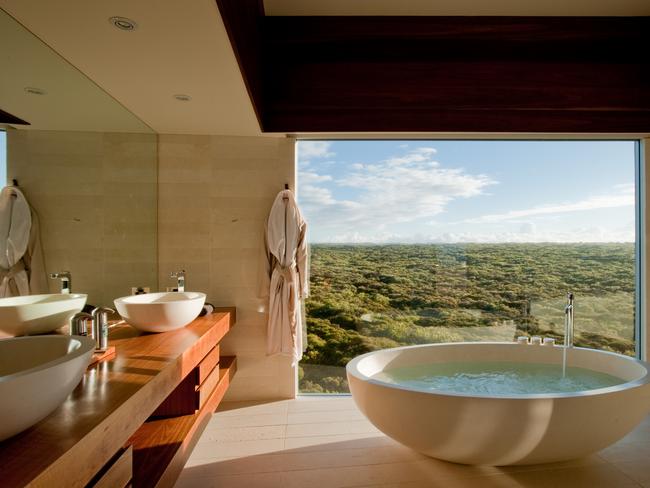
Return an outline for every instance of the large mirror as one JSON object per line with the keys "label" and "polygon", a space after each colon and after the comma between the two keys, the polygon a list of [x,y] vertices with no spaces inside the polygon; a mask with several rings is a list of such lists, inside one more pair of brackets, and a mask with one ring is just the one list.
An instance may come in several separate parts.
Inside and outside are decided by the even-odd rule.
{"label": "large mirror", "polygon": [[[70,271],[72,292],[88,294],[87,304],[112,306],[115,298],[130,294],[132,289],[139,287],[157,289],[157,135],[144,123],[5,12],[0,10],[0,114],[10,114],[30,124],[14,124],[6,117],[0,125],[0,186],[17,185],[37,218],[43,255],[43,268],[31,271],[48,275],[43,285],[50,294],[61,291],[61,281],[48,277],[53,272]],[[3,279],[11,270],[2,268],[0,274]],[[0,248],[7,249],[7,235]],[[8,215],[5,208],[5,219],[18,217]]]}

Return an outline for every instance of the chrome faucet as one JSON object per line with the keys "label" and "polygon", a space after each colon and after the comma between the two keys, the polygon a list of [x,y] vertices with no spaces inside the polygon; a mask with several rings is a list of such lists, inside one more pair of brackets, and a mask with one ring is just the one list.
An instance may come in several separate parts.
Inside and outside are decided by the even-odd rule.
{"label": "chrome faucet", "polygon": [[108,347],[108,313],[116,313],[113,309],[106,307],[97,307],[91,312],[93,331],[93,336],[96,342],[96,350],[101,351],[105,351]]}
{"label": "chrome faucet", "polygon": [[68,271],[63,271],[61,272],[51,273],[50,276],[51,279],[61,279],[61,293],[66,294],[71,294],[71,273]]}
{"label": "chrome faucet", "polygon": [[565,315],[565,334],[564,343],[565,347],[573,347],[574,337],[574,294],[570,292],[567,295],[567,304],[564,309]]}
{"label": "chrome faucet", "polygon": [[170,275],[171,278],[176,278],[177,280],[177,291],[180,292],[184,292],[185,286],[185,270],[181,270],[177,272],[172,272]]}

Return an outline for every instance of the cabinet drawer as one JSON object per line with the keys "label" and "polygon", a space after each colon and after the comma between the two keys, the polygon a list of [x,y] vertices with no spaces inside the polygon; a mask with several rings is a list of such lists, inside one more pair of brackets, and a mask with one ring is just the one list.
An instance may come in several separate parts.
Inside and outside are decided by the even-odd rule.
{"label": "cabinet drawer", "polygon": [[116,454],[87,486],[90,488],[124,488],[129,484],[132,478],[133,456],[133,447],[129,446]]}
{"label": "cabinet drawer", "polygon": [[220,354],[219,345],[217,344],[200,362],[196,369],[196,385],[200,385],[204,383],[210,374],[219,363]]}
{"label": "cabinet drawer", "polygon": [[[156,410],[152,416],[155,417],[168,417],[192,414],[203,405],[202,397],[206,394],[201,392],[205,387],[205,391],[209,394],[214,388],[218,382],[219,362],[220,355],[219,344],[209,351],[206,355]],[[216,370],[216,379],[211,375]]]}
{"label": "cabinet drawer", "polygon": [[198,409],[202,408],[205,403],[210,397],[217,385],[219,381],[220,377],[220,369],[218,364],[210,373],[205,380],[197,389],[197,407]]}

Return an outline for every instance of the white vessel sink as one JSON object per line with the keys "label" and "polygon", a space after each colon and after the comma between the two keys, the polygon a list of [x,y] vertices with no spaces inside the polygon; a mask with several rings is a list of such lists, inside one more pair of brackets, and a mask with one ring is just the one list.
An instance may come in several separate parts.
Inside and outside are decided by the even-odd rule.
{"label": "white vessel sink", "polygon": [[151,293],[124,297],[114,300],[117,311],[125,321],[137,329],[148,332],[165,332],[186,326],[198,316],[205,302],[206,294],[197,292],[164,292],[160,293]]}
{"label": "white vessel sink", "polygon": [[4,298],[0,299],[0,338],[47,333],[66,325],[71,317],[82,310],[86,302],[87,294],[43,294]]}
{"label": "white vessel sink", "polygon": [[0,427],[0,442],[30,427],[54,411],[66,398],[79,383],[89,363],[95,347],[95,341],[87,337],[55,335],[23,337],[0,340]]}

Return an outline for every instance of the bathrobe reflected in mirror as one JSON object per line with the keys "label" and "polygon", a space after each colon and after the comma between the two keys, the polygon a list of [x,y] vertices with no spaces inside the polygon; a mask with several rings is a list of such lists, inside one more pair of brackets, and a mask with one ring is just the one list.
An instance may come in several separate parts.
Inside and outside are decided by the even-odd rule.
{"label": "bathrobe reflected in mirror", "polygon": [[262,269],[260,273],[260,298],[268,298],[267,354],[291,354],[293,365],[299,361],[306,346],[305,323],[301,303],[309,294],[309,253],[306,235],[307,225],[299,209],[293,193],[289,190],[284,190],[277,195],[272,206],[264,231],[263,256],[261,260]]}
{"label": "bathrobe reflected in mirror", "polygon": [[0,196],[0,297],[8,297],[47,293],[48,289],[42,250],[40,242],[38,220],[36,214],[27,201],[23,193],[16,186],[9,186],[2,189]]}

